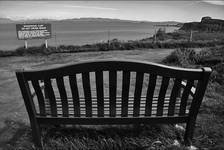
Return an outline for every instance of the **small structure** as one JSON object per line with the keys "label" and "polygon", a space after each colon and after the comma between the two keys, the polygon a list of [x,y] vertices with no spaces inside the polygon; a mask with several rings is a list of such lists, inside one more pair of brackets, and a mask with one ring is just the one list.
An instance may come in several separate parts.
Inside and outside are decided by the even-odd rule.
{"label": "small structure", "polygon": [[212,18],[208,16],[204,17],[202,17],[201,22],[208,21],[206,20],[211,20]]}

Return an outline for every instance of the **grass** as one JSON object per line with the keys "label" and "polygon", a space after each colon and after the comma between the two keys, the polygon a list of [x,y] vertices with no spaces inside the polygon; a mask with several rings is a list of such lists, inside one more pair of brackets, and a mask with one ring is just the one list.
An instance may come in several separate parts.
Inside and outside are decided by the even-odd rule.
{"label": "grass", "polygon": [[171,65],[175,65],[185,67],[189,67],[196,68],[202,66],[210,66],[213,70],[205,95],[199,114],[197,119],[197,123],[196,130],[194,136],[195,137],[193,143],[196,147],[202,148],[215,149],[213,150],[220,149],[224,149],[224,103],[223,96],[224,98],[224,62],[223,64],[224,56],[224,47],[217,48],[212,48],[203,50],[198,53],[191,49],[178,49],[170,54],[170,55],[163,60],[163,63],[167,63]]}
{"label": "grass", "polygon": [[[157,39],[163,41],[169,40],[176,41],[189,41],[189,39],[191,34],[188,30],[188,32],[181,30],[176,31],[174,32],[166,33],[160,30],[160,32],[158,29],[157,34]],[[196,41],[200,42],[204,41],[208,42],[209,41],[223,41],[224,39],[224,33],[222,32],[193,32],[192,35],[192,41]],[[144,41],[149,40],[147,41],[153,40],[154,37],[150,37],[152,38],[143,39]]]}
{"label": "grass", "polygon": [[[47,127],[42,127],[42,141],[44,144],[44,149],[47,150],[55,149],[66,150],[90,150],[88,149],[95,150],[135,150],[158,149],[162,150],[165,149],[174,149],[172,148],[181,149],[185,148],[179,148],[173,144],[174,140],[178,137],[180,141],[183,137],[183,132],[174,128],[174,126],[170,125],[157,125],[152,126],[144,125],[111,125],[109,126],[70,126],[65,128],[64,126],[60,127],[53,127],[55,126]],[[8,146],[4,149],[13,150],[21,149],[24,150],[36,150],[32,142],[32,138],[30,128],[29,126],[11,120],[7,120],[7,128],[18,128],[16,135],[8,144]]]}

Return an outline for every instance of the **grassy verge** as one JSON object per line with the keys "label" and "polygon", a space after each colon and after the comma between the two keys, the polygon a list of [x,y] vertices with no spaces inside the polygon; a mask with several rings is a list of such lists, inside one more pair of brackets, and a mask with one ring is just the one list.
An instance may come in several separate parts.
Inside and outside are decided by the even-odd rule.
{"label": "grassy verge", "polygon": [[[42,132],[44,147],[45,150],[81,150],[130,150],[143,150],[150,149],[154,150],[174,149],[183,149],[173,145],[173,142],[177,134],[178,135],[182,136],[181,132],[176,130],[173,126],[162,125],[158,126],[133,125],[123,126],[119,126],[100,126],[92,127],[84,126],[66,127],[68,128],[60,127],[47,127],[43,128]],[[9,142],[8,147],[5,149],[12,150],[18,149],[27,150],[32,150],[36,149],[32,143],[32,138],[30,128],[25,125],[19,129],[20,135],[19,134],[13,139],[14,141]],[[19,123],[11,121],[10,124],[19,126]]]}
{"label": "grassy verge", "polygon": [[116,39],[113,40],[109,42],[111,43],[104,43],[88,44],[80,46],[72,45],[61,45],[56,49],[55,47],[51,47],[51,46],[47,48],[46,49],[44,45],[33,47],[28,47],[30,48],[26,49],[23,47],[17,48],[16,50],[8,51],[4,51],[0,50],[0,57],[16,56],[33,55],[41,54],[42,55],[48,55],[54,53],[71,53],[84,52],[101,51],[122,50],[127,50],[144,49],[148,49],[169,48],[167,49],[174,48],[194,48],[209,47],[213,47],[219,45],[224,45],[224,41],[191,41],[193,42],[185,41],[176,41],[178,40],[172,41],[166,41],[156,42],[140,40],[138,41],[133,41],[123,42]]}
{"label": "grassy verge", "polygon": [[[173,41],[187,41],[191,38],[192,41],[223,41],[224,39],[224,33],[222,32],[201,32],[193,31],[192,33],[189,31],[178,30],[173,32],[167,33],[160,28],[157,32],[156,37],[157,40],[164,41],[170,40]],[[152,37],[148,38],[142,40],[144,41],[149,41],[155,39],[155,37]]]}
{"label": "grassy verge", "polygon": [[194,139],[194,145],[200,148],[217,149],[224,149],[224,103],[223,96],[224,98],[224,62],[223,64],[224,58],[224,46],[219,48],[212,48],[204,50],[198,53],[193,50],[189,49],[179,49],[173,52],[167,57],[163,61],[163,63],[179,66],[196,68],[202,66],[210,66],[213,70],[207,90],[198,116],[196,129]]}

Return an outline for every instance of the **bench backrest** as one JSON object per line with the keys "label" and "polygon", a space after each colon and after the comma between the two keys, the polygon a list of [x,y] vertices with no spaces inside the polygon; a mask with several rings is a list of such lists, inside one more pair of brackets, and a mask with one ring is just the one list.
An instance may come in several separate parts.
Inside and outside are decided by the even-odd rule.
{"label": "bench backrest", "polygon": [[[182,116],[197,115],[207,84],[209,76],[211,72],[211,68],[193,69],[186,69],[139,61],[128,61],[106,60],[99,61],[84,62],[46,70],[24,71],[20,71],[16,72],[17,77],[26,106],[29,115],[37,116],[35,115],[54,117],[82,117],[83,114],[86,117],[93,117],[94,115],[98,117],[114,117],[118,116],[125,117],[131,116],[135,117],[144,116],[153,116],[157,117],[166,116]],[[196,90],[191,101],[188,101],[192,86],[195,86]],[[33,98],[31,93],[32,89],[36,93],[37,101]],[[186,81],[186,87],[180,90],[182,81]],[[45,88],[44,92],[40,85],[43,81]],[[186,111],[189,106],[189,112]]]}

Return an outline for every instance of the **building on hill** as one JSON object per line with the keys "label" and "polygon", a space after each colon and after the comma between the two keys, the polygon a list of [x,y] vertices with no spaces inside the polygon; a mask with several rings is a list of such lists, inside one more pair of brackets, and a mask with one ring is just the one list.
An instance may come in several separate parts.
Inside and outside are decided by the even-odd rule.
{"label": "building on hill", "polygon": [[212,18],[208,16],[204,17],[202,17],[201,22],[208,21],[206,20],[211,20]]}

